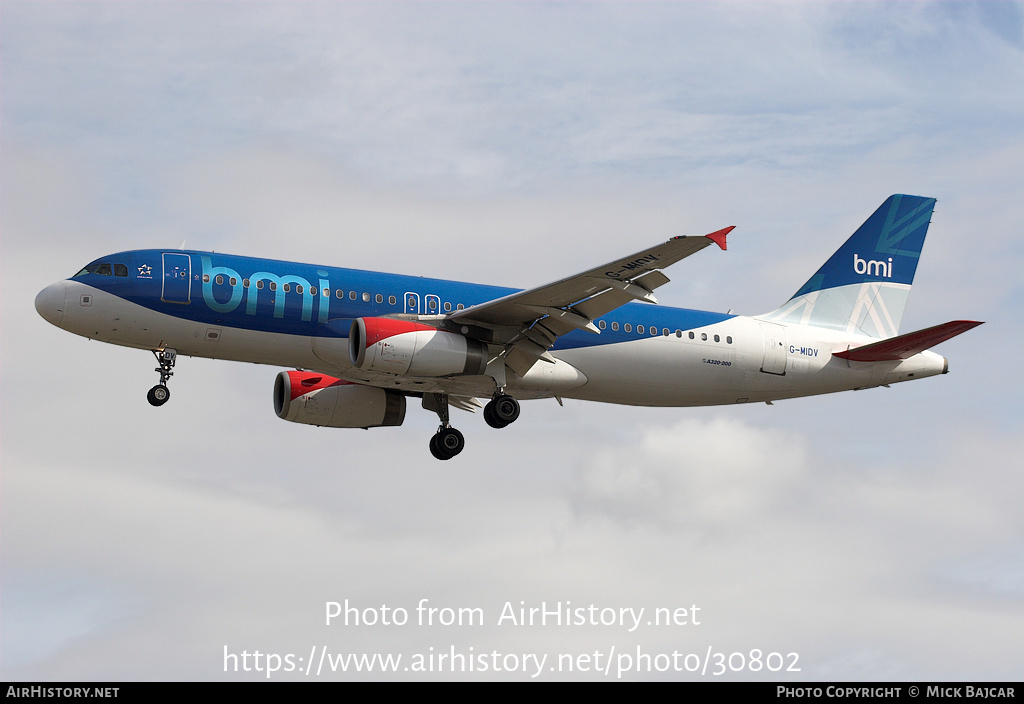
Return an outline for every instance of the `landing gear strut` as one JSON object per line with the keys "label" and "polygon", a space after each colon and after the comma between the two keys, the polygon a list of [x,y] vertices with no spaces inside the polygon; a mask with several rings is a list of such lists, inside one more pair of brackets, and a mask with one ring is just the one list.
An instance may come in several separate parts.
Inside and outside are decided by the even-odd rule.
{"label": "landing gear strut", "polygon": [[448,398],[447,394],[428,393],[423,395],[423,407],[428,410],[433,410],[438,414],[440,425],[437,432],[433,435],[429,443],[429,448],[432,455],[439,460],[448,460],[460,453],[465,448],[465,439],[461,432],[450,426],[449,415]]}
{"label": "landing gear strut", "polygon": [[500,390],[499,390],[491,401],[485,405],[483,414],[485,420],[488,425],[494,428],[503,428],[515,421],[519,417],[520,411],[520,405],[516,399]]}
{"label": "landing gear strut", "polygon": [[149,390],[147,397],[148,402],[154,406],[161,406],[169,400],[170,393],[167,384],[168,379],[173,375],[173,370],[176,360],[176,352],[174,349],[166,348],[162,350],[154,350],[153,353],[157,360],[159,365],[155,370],[160,374],[160,382]]}

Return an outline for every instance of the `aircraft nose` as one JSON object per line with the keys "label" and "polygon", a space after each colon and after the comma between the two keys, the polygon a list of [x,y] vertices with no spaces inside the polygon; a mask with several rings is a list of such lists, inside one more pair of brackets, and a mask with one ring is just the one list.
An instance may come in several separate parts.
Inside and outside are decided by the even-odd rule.
{"label": "aircraft nose", "polygon": [[60,281],[44,288],[35,298],[35,307],[40,316],[52,324],[60,327],[66,306],[66,282]]}

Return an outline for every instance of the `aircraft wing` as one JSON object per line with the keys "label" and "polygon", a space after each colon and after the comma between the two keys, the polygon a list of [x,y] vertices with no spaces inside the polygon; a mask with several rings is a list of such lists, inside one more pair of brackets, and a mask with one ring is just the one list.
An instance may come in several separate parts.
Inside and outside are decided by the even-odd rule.
{"label": "aircraft wing", "polygon": [[660,271],[714,243],[726,250],[726,236],[734,227],[729,227],[704,236],[678,236],[662,244],[651,247],[565,279],[483,303],[449,314],[446,319],[456,324],[481,326],[498,332],[494,341],[505,344],[505,363],[521,376],[538,360],[553,361],[546,353],[558,337],[578,329],[600,334],[593,320],[633,300],[657,303],[652,291],[670,280]]}

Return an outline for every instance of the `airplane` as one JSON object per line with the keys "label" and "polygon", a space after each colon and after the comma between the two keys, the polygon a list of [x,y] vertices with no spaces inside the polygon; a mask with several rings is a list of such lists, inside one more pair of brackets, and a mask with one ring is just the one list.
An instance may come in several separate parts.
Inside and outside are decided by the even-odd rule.
{"label": "airplane", "polygon": [[503,429],[520,417],[520,399],[564,398],[640,406],[680,407],[754,403],[881,386],[947,373],[948,362],[929,349],[982,323],[962,319],[901,335],[899,328],[936,200],[925,196],[891,195],[782,307],[751,317],[660,306],[652,292],[669,281],[663,270],[713,244],[724,250],[732,226],[703,236],[681,236],[567,278],[528,290],[196,251],[155,249],[120,252],[95,260],[68,279],[48,285],[35,298],[36,311],[51,324],[88,338],[153,352],[160,382],[147,393],[149,403],[158,407],[169,400],[168,383],[179,355],[239,361],[291,368],[276,375],[273,394],[275,413],[284,420],[317,426],[360,428],[402,425],[409,397],[439,416],[440,425],[428,444],[433,457],[449,461],[465,448],[465,438],[450,422],[449,407],[472,411],[482,408],[486,424]]}

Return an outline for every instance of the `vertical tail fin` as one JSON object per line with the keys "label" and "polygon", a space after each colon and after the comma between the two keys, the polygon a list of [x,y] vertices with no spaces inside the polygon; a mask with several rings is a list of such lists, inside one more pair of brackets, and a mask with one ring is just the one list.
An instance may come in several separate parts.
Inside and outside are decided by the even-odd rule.
{"label": "vertical tail fin", "polygon": [[888,338],[897,335],[935,203],[935,198],[894,194],[888,198],[840,248],[782,307],[762,317],[776,322],[802,324],[860,333],[879,338]]}

